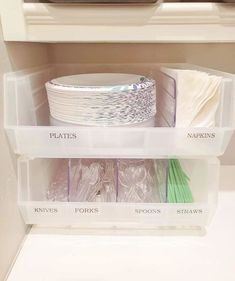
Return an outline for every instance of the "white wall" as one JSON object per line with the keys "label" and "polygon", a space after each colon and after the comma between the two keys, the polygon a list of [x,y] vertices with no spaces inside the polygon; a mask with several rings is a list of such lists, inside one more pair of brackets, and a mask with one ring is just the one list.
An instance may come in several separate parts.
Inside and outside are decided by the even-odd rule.
{"label": "white wall", "polygon": [[4,278],[18,250],[18,248],[26,232],[26,227],[22,219],[17,206],[16,165],[16,155],[13,155],[9,147],[3,126],[3,73],[6,72],[36,65],[47,63],[48,59],[47,54],[47,49],[45,45],[22,44],[14,43],[6,48],[2,38],[2,34],[0,32],[0,281],[4,280]]}

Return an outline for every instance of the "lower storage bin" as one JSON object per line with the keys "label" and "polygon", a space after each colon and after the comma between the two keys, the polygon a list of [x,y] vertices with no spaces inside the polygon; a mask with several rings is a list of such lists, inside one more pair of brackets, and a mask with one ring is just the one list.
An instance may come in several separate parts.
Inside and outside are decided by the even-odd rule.
{"label": "lower storage bin", "polygon": [[195,159],[64,159],[38,158],[34,159],[20,158],[18,164],[18,192],[19,206],[26,224],[59,225],[71,225],[89,228],[99,227],[104,228],[155,228],[171,226],[178,226],[182,227],[195,226],[203,227],[208,224],[215,210],[217,201],[219,172],[219,162],[217,158]]}

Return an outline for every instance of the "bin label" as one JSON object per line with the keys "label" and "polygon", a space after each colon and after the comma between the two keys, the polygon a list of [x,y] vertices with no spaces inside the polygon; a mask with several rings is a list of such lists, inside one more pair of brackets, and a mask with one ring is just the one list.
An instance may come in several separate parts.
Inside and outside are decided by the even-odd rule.
{"label": "bin label", "polygon": [[77,133],[65,133],[61,132],[63,133],[59,132],[61,133],[57,132],[49,132],[49,139],[73,139],[73,140],[78,138],[78,137]]}

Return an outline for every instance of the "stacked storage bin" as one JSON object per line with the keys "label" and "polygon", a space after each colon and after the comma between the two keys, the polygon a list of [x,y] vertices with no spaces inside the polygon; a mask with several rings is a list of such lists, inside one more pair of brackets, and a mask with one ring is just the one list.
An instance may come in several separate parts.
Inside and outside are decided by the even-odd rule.
{"label": "stacked storage bin", "polygon": [[[189,65],[155,65],[151,64],[117,65],[79,65],[58,65],[6,74],[5,79],[5,126],[13,151],[21,156],[18,163],[18,173],[19,205],[26,223],[33,224],[66,225],[70,224],[82,227],[116,227],[139,228],[179,227],[206,226],[216,209],[219,175],[219,160],[215,157],[223,154],[232,135],[235,122],[234,111],[234,76],[230,74]],[[82,83],[82,90],[78,101],[76,92]],[[110,85],[110,79],[110,75],[119,80]],[[69,74],[77,74],[66,78],[54,79]],[[127,83],[120,87],[120,79],[124,79]],[[144,99],[140,100],[140,91]],[[119,73],[127,73],[125,77]]]}

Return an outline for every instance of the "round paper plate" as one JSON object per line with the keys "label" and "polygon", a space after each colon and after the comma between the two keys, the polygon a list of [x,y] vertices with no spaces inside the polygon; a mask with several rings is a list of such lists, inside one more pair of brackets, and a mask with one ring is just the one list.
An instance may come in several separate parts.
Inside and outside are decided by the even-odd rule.
{"label": "round paper plate", "polygon": [[132,74],[110,73],[92,73],[88,74],[81,74],[69,76],[65,76],[54,79],[50,81],[45,86],[54,90],[60,91],[64,91],[64,88],[69,88],[69,90],[74,90],[79,88],[84,91],[89,91],[93,92],[95,90],[100,91],[98,90],[107,91],[117,91],[116,87],[120,87],[120,90],[136,90],[140,88],[146,88],[154,84],[154,80],[145,77],[140,75]]}
{"label": "round paper plate", "polygon": [[107,73],[93,73],[91,74],[84,74],[60,77],[46,83],[46,86],[51,116],[63,122],[72,123],[88,126],[118,126],[135,124],[144,122],[152,118],[156,113],[156,90],[155,81],[139,75],[133,74]]}

